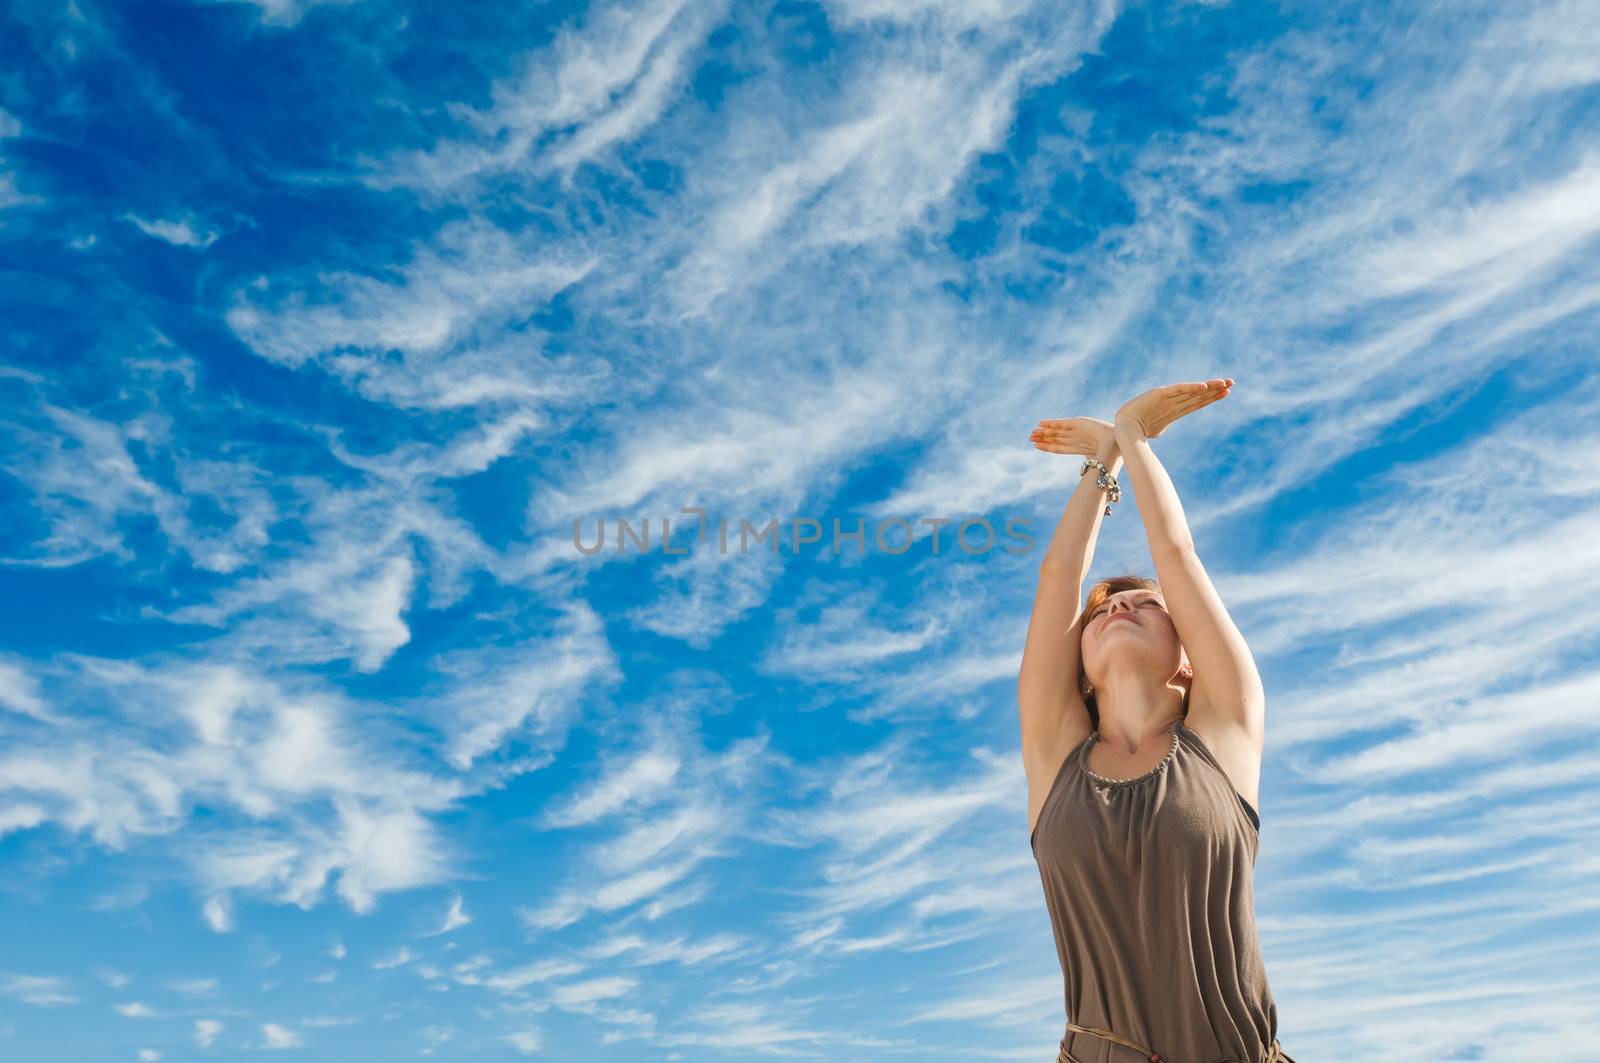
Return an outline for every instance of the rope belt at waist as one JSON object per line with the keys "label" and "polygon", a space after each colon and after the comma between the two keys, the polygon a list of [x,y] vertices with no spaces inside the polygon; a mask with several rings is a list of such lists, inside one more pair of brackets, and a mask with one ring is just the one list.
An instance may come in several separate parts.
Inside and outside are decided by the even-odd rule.
{"label": "rope belt at waist", "polygon": [[[1138,1051],[1153,1063],[1168,1063],[1159,1054],[1144,1046],[1120,1036],[1111,1031],[1100,1028],[1084,1026],[1069,1022],[1065,1025],[1068,1031],[1090,1034]],[[1275,1038],[1270,1047],[1266,1063],[1296,1063],[1283,1050],[1279,1041]],[[1062,1044],[1056,1063],[1078,1063]]]}

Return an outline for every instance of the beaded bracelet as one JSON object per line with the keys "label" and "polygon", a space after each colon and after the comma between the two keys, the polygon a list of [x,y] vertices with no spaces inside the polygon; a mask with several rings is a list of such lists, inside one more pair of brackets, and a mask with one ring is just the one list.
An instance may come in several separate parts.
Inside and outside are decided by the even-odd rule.
{"label": "beaded bracelet", "polygon": [[1097,459],[1086,457],[1080,473],[1080,477],[1096,467],[1099,471],[1097,481],[1098,487],[1109,489],[1108,502],[1104,511],[1104,515],[1111,515],[1111,503],[1120,502],[1120,488],[1114,476],[1111,476],[1105,464]]}

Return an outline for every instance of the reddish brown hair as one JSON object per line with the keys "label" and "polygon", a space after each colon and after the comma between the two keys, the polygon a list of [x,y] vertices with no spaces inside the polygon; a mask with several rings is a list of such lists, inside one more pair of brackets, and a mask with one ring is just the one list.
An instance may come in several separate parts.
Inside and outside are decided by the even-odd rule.
{"label": "reddish brown hair", "polygon": [[[1088,622],[1090,615],[1104,603],[1112,594],[1138,589],[1161,592],[1160,584],[1156,580],[1130,573],[1100,578],[1091,588],[1077,620],[1081,648],[1082,633]],[[1092,726],[1098,731],[1099,721],[1098,708],[1094,694],[1083,695],[1087,680],[1081,651],[1078,660],[1077,690],[1087,706]],[[1183,712],[1186,717],[1189,707],[1188,692],[1186,691],[1183,703]]]}

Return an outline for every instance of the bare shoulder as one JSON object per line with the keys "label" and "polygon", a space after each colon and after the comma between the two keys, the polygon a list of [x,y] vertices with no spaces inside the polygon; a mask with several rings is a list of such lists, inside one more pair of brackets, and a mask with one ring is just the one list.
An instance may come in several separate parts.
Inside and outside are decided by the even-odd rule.
{"label": "bare shoulder", "polygon": [[1183,725],[1198,736],[1221,766],[1240,795],[1259,811],[1259,781],[1262,756],[1262,743],[1259,737],[1221,713],[1192,702]]}

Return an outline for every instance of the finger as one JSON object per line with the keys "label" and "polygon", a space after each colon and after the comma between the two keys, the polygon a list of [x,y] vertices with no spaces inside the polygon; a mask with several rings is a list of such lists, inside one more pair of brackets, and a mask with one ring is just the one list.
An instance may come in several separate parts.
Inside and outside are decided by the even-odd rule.
{"label": "finger", "polygon": [[1173,419],[1184,417],[1204,407],[1215,401],[1218,396],[1214,393],[1201,393],[1176,406],[1173,411]]}

